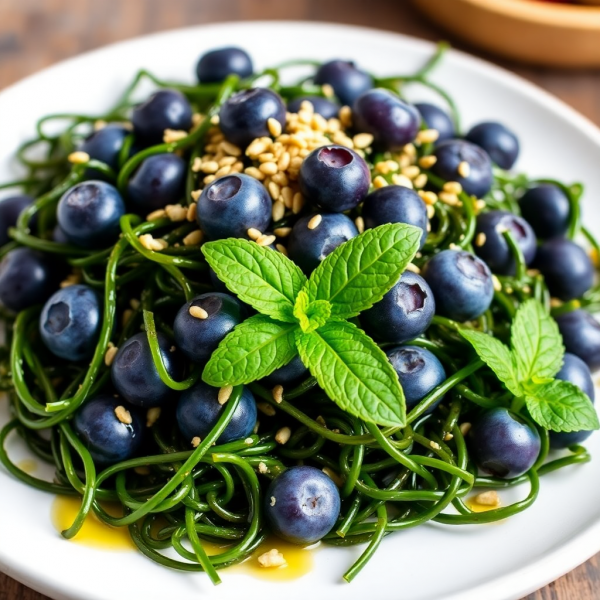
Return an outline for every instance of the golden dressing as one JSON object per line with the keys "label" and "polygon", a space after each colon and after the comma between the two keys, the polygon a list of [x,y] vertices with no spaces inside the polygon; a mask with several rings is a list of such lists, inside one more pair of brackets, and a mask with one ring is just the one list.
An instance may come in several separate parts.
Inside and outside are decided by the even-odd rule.
{"label": "golden dressing", "polygon": [[31,459],[24,459],[19,461],[16,465],[19,469],[28,474],[32,474],[36,472],[38,468],[38,465],[35,460]]}
{"label": "golden dressing", "polygon": [[490,511],[495,509],[500,508],[500,505],[486,505],[476,502],[476,496],[465,500],[465,504],[468,508],[474,512],[478,513]]}

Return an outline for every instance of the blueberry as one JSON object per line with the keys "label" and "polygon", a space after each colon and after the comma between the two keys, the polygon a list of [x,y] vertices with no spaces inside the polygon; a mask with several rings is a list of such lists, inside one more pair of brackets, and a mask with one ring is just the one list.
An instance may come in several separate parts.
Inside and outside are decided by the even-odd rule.
{"label": "blueberry", "polygon": [[336,96],[343,105],[351,106],[357,97],[373,87],[373,79],[369,74],[357,68],[354,62],[341,60],[333,60],[321,65],[316,72],[314,79],[314,83],[318,85],[328,84],[332,87]]}
{"label": "blueberry", "polygon": [[594,267],[590,258],[583,248],[570,240],[561,238],[556,238],[545,242],[538,248],[535,260],[535,265],[542,273],[551,295],[565,301],[581,297],[593,285]]}
{"label": "blueberry", "polygon": [[[78,149],[87,153],[90,157],[106,164],[117,172],[119,168],[119,156],[125,139],[131,132],[123,126],[115,124],[109,124],[104,127],[94,132],[83,141]],[[91,178],[101,178],[104,176],[100,172],[94,169],[88,169],[85,174]]]}
{"label": "blueberry", "polygon": [[484,410],[473,424],[467,439],[472,458],[479,469],[484,472],[500,478],[511,479],[520,476],[526,472],[533,466],[539,455],[541,444],[539,435],[536,429],[503,406]]}
{"label": "blueberry", "polygon": [[544,239],[563,236],[568,231],[570,212],[570,204],[568,198],[560,187],[552,184],[540,184],[529,189],[520,200],[521,214],[529,223],[539,238]]}
{"label": "blueberry", "polygon": [[[211,292],[197,296],[182,306],[178,312],[175,319],[173,329],[176,345],[187,358],[196,363],[204,363],[224,338],[233,328],[244,320],[246,313],[244,306],[233,296],[223,293]],[[200,319],[192,316],[189,311],[191,306],[200,307],[208,313],[208,318]]]}
{"label": "blueberry", "polygon": [[311,103],[315,112],[326,119],[337,118],[339,113],[340,107],[338,104],[331,100],[321,96],[306,95],[295,98],[288,102],[288,111],[292,113],[297,113],[300,109],[302,102],[307,101]]}
{"label": "blueberry", "polygon": [[279,537],[289,542],[302,545],[308,545],[318,541],[331,531],[339,516],[341,503],[339,492],[332,480],[319,469],[309,466],[296,466],[288,469],[276,477],[269,486],[264,499],[264,511],[271,530]]}
{"label": "blueberry", "polygon": [[353,118],[355,127],[360,131],[372,133],[376,143],[385,150],[398,151],[405,145],[414,140],[419,130],[421,119],[419,112],[415,107],[405,102],[396,94],[388,90],[378,88],[366,92],[356,99],[353,106]]}
{"label": "blueberry", "polygon": [[0,263],[0,303],[10,311],[18,312],[36,304],[43,302],[47,299],[56,287],[58,280],[56,269],[44,255],[29,248],[21,247],[8,252]]}
{"label": "blueberry", "polygon": [[207,52],[201,56],[197,65],[196,70],[197,78],[200,83],[219,83],[226,79],[227,76],[233,74],[237,75],[242,79],[251,76],[253,72],[253,65],[250,56],[243,49],[236,47],[224,47]]}
{"label": "blueberry", "polygon": [[[590,399],[593,402],[595,398],[595,392],[594,385],[589,368],[583,360],[573,354],[565,353],[561,370],[555,376],[556,379],[570,382],[580,388]],[[582,430],[571,432],[549,432],[551,447],[557,449],[566,448],[574,444],[580,443],[587,439],[593,432],[589,430]]]}
{"label": "blueberry", "polygon": [[171,153],[151,155],[143,161],[128,183],[127,188],[127,195],[130,203],[136,211],[145,214],[164,207],[168,204],[176,204],[184,197],[187,172],[186,162],[180,157]]}
{"label": "blueberry", "polygon": [[483,122],[471,128],[464,138],[484,149],[494,163],[503,169],[511,169],[517,160],[519,153],[519,143],[518,139],[514,133],[501,123],[495,122]]}
{"label": "blueberry", "polygon": [[197,219],[200,227],[208,237],[214,240],[231,237],[247,237],[247,230],[253,227],[264,233],[271,221],[272,201],[265,187],[257,180],[245,174],[234,174],[218,178],[204,188],[198,201],[197,212]]}
{"label": "blueberry", "polygon": [[[459,182],[466,193],[481,198],[490,190],[493,180],[492,166],[490,158],[484,150],[476,145],[464,140],[447,140],[437,145],[434,154],[437,160],[432,168],[432,172],[445,180]],[[458,170],[461,163],[468,163],[468,175],[464,176],[459,174]]]}
{"label": "blueberry", "polygon": [[402,343],[415,338],[422,334],[429,326],[435,312],[435,302],[433,294],[428,284],[421,276],[406,270],[395,285],[386,293],[382,299],[371,308],[363,312],[361,316],[361,321],[368,333],[380,341],[385,342]]}
{"label": "blueberry", "polygon": [[8,230],[16,225],[20,213],[34,202],[33,198],[27,195],[18,195],[3,198],[0,202],[0,245],[4,245],[10,241]]}
{"label": "blueberry", "polygon": [[[134,405],[147,408],[163,405],[174,398],[176,393],[161,380],[152,357],[146,333],[142,332],[134,335],[130,338],[119,348],[111,366],[111,378],[116,389],[124,398]],[[181,376],[182,372],[180,356],[166,336],[159,332],[158,341],[161,355],[168,374],[174,379],[178,380]]]}
{"label": "blueberry", "polygon": [[[205,438],[215,426],[224,407],[218,400],[219,388],[213,387],[201,381],[182,393],[177,406],[176,415],[179,428],[186,443],[190,443],[194,437]],[[257,409],[254,397],[248,388],[244,387],[239,404],[233,414],[232,418],[216,442],[222,444],[247,437],[253,432],[257,418]]]}
{"label": "blueberry", "polygon": [[286,121],[286,107],[281,97],[274,91],[264,88],[252,88],[238,92],[225,101],[221,107],[219,115],[219,122],[220,128],[227,140],[243,149],[256,138],[271,136],[267,121],[272,118],[279,122],[283,129]]}
{"label": "blueberry", "polygon": [[576,310],[557,316],[556,318],[566,351],[575,355],[582,359],[593,372],[600,367],[600,324],[594,317],[584,310]]}
{"label": "blueberry", "polygon": [[428,129],[435,129],[439,134],[437,143],[457,137],[454,123],[448,113],[435,105],[427,103],[416,103],[414,106],[419,112]]}
{"label": "blueberry", "polygon": [[355,152],[342,146],[332,145],[314,149],[304,160],[300,168],[299,179],[300,189],[304,197],[320,208],[333,212],[341,212],[355,208],[367,195],[370,184],[370,171],[364,159]]}
{"label": "blueberry", "polygon": [[192,125],[192,110],[188,101],[181,92],[171,89],[163,89],[154,93],[143,103],[135,107],[132,113],[132,121],[136,137],[143,143],[149,145],[163,143],[164,131],[168,129],[188,131]]}
{"label": "blueberry", "polygon": [[[143,440],[144,422],[139,409],[111,396],[102,395],[86,401],[77,411],[72,422],[74,429],[90,453],[97,466],[104,467],[132,458],[139,449]],[[122,422],[116,414],[127,417],[125,411],[131,416],[131,423]]]}
{"label": "blueberry", "polygon": [[52,240],[57,243],[64,244],[68,244],[69,242],[68,238],[58,224],[52,229]]}
{"label": "blueberry", "polygon": [[420,228],[423,232],[421,237],[420,248],[424,245],[427,235],[428,218],[426,205],[416,192],[407,187],[395,185],[389,185],[372,191],[364,200],[362,214],[366,228],[373,228],[388,223],[406,223]]}
{"label": "blueberry", "polygon": [[74,285],[59,290],[52,295],[45,305],[40,316],[39,327],[42,339],[48,349],[55,355],[70,361],[78,361],[91,358],[95,350],[99,336],[102,323],[100,302],[95,290],[85,285]]}
{"label": "blueberry", "polygon": [[209,265],[208,271],[211,282],[213,286],[217,292],[229,293],[227,286],[220,280],[213,269]]}
{"label": "blueberry", "polygon": [[[399,346],[386,351],[389,360],[397,374],[405,396],[407,411],[411,410],[429,393],[447,379],[444,367],[434,354],[426,349],[415,346]],[[444,398],[440,398],[426,413],[430,415]]]}
{"label": "blueberry", "polygon": [[57,216],[58,224],[71,244],[86,248],[98,248],[111,246],[120,231],[119,220],[125,213],[125,205],[118,191],[113,185],[100,181],[93,180],[80,183],[69,189],[60,199],[57,209]]}
{"label": "blueberry", "polygon": [[475,244],[476,253],[490,268],[495,273],[506,275],[514,274],[516,269],[514,257],[502,233],[503,229],[510,231],[522,252],[526,264],[529,265],[534,259],[536,252],[537,239],[531,227],[524,219],[508,211],[493,210],[479,215],[477,219],[476,236],[483,234],[485,240],[482,245]]}
{"label": "blueberry", "polygon": [[462,322],[477,318],[488,309],[493,298],[494,290],[491,272],[485,263],[480,259],[465,251],[445,250],[431,258],[426,265],[423,275],[434,294],[437,311],[440,315]]}
{"label": "blueberry", "polygon": [[321,220],[317,227],[309,229],[308,224],[315,215],[310,215],[300,218],[293,227],[288,241],[288,252],[291,259],[307,274],[311,273],[335,248],[359,234],[352,220],[342,213],[326,213],[321,215]]}
{"label": "blueberry", "polygon": [[290,362],[274,371],[268,376],[263,379],[262,383],[267,386],[272,387],[276,385],[290,385],[298,383],[302,379],[308,376],[309,372],[303,363],[299,355],[296,355]]}

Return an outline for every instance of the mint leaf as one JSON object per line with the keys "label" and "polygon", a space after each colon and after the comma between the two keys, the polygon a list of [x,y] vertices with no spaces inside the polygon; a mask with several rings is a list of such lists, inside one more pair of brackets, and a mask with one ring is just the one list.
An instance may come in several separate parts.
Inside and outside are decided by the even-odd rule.
{"label": "mint leaf", "polygon": [[558,326],[554,320],[545,310],[541,303],[534,299],[530,299],[523,303],[519,308],[515,316],[511,329],[511,344],[516,363],[518,377],[521,382],[526,382],[534,378],[538,381],[554,377],[563,364],[564,348]]}
{"label": "mint leaf", "polygon": [[330,321],[317,330],[310,333],[303,333],[297,329],[296,340],[301,359],[330,398],[345,411],[368,422],[393,426],[404,426],[406,422],[406,409],[404,395],[396,373],[382,350],[360,329],[346,321]]}
{"label": "mint leaf", "polygon": [[595,430],[600,428],[597,413],[589,397],[576,386],[570,382],[559,380],[540,385],[528,385],[526,392],[526,405],[532,418],[540,425],[546,429],[558,432],[567,432],[583,430]]}
{"label": "mint leaf", "polygon": [[347,318],[357,315],[379,301],[398,281],[401,274],[417,252],[422,232],[419,228],[404,224],[387,224],[369,230],[337,247],[314,271],[305,289],[310,300],[327,300],[332,304],[332,316]]}
{"label": "mint leaf", "polygon": [[481,332],[465,329],[461,329],[459,334],[472,345],[480,359],[495,373],[499,380],[503,382],[507,389],[516,396],[521,396],[523,392],[518,376],[514,357],[508,347],[504,345],[501,341],[487,334]]}
{"label": "mint leaf", "polygon": [[246,384],[261,379],[287,363],[298,353],[295,344],[295,331],[299,329],[297,324],[279,323],[264,315],[255,315],[240,324],[222,340],[205,367],[202,376],[203,380],[210,385],[217,386]]}
{"label": "mint leaf", "polygon": [[298,319],[301,328],[303,332],[308,333],[317,329],[326,323],[331,315],[331,305],[328,301],[320,300],[310,302],[305,291],[301,291],[298,295],[293,311],[294,316]]}
{"label": "mint leaf", "polygon": [[282,254],[247,240],[231,238],[207,243],[202,246],[202,252],[220,280],[241,300],[250,305],[258,311],[280,321],[294,323],[293,308],[296,297],[306,282],[306,277],[294,263]]}

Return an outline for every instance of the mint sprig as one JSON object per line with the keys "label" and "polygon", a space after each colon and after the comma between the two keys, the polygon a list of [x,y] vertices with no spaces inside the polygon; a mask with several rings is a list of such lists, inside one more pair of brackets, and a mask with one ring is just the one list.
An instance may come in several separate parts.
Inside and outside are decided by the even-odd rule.
{"label": "mint sprig", "polygon": [[418,250],[421,230],[407,224],[388,224],[367,231],[336,248],[319,266],[308,279],[293,262],[280,253],[245,240],[229,239],[206,243],[202,248],[207,261],[219,278],[233,293],[260,313],[237,326],[220,344],[203,370],[203,379],[207,384],[218,386],[243,384],[263,378],[290,361],[299,353],[303,362],[331,399],[347,412],[368,422],[393,426],[405,426],[406,412],[404,395],[397,376],[383,351],[360,329],[347,321],[380,300],[397,282],[401,274]]}
{"label": "mint sprig", "polygon": [[554,379],[562,365],[565,350],[557,324],[538,301],[531,299],[522,304],[515,315],[511,329],[511,347],[484,333],[463,329],[459,332],[473,347],[481,360],[495,373],[498,378],[515,397],[522,398],[532,418],[545,429],[561,432],[600,429],[600,424],[597,414],[588,396],[570,382]]}

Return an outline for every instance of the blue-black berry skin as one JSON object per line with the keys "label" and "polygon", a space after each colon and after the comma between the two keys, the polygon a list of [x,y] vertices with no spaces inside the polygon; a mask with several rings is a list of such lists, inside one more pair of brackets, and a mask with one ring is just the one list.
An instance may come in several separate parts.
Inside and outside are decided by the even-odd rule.
{"label": "blue-black berry skin", "polygon": [[301,545],[309,545],[323,538],[334,526],[339,516],[341,503],[339,492],[332,480],[319,469],[309,466],[296,466],[286,470],[272,481],[265,495],[264,504],[264,512],[270,528],[277,536],[289,542]]}
{"label": "blue-black berry skin", "polygon": [[387,223],[403,223],[419,227],[422,231],[420,245],[421,249],[426,241],[428,220],[427,209],[425,204],[418,194],[411,189],[403,186],[389,185],[372,191],[364,200],[362,211],[362,215],[366,229],[374,228]]}
{"label": "blue-black berry skin", "polygon": [[151,155],[143,161],[127,184],[127,192],[128,202],[136,212],[145,215],[155,210],[163,208],[169,204],[178,204],[184,197],[187,172],[187,164],[182,158],[172,153]]}
{"label": "blue-black berry skin", "polygon": [[526,264],[530,265],[535,256],[537,247],[537,239],[530,225],[522,218],[507,211],[494,210],[481,214],[477,217],[476,238],[482,234],[486,237],[483,244],[475,244],[475,252],[490,268],[493,273],[504,275],[510,275],[515,273],[516,265],[514,258],[502,231],[507,230],[511,232],[521,251]]}
{"label": "blue-black berry skin", "polygon": [[[233,295],[217,292],[211,292],[197,296],[182,306],[178,312],[174,322],[173,331],[177,347],[188,359],[195,363],[202,364],[208,360],[213,352],[228,333],[245,319],[246,311],[243,305]],[[189,311],[192,306],[199,307],[205,310],[208,315],[207,319],[200,319],[192,316]]]}
{"label": "blue-black berry skin", "polygon": [[541,444],[539,435],[536,429],[507,409],[502,407],[484,410],[473,424],[467,439],[470,452],[475,463],[481,471],[494,476],[506,479],[512,479],[525,473],[533,466],[539,455]]}
{"label": "blue-black berry skin", "polygon": [[568,301],[580,297],[589,290],[593,283],[594,275],[594,266],[589,256],[582,247],[568,239],[560,238],[555,238],[545,242],[538,248],[535,260],[535,267],[539,269],[543,275],[551,295],[564,301]]}
{"label": "blue-black berry skin", "polygon": [[0,262],[0,303],[9,310],[18,312],[46,300],[54,290],[57,284],[56,270],[45,255],[26,247],[22,247],[9,251]]}
{"label": "blue-black berry skin", "polygon": [[575,355],[582,359],[593,372],[600,368],[600,323],[591,315],[586,311],[580,309],[559,315],[555,319],[558,325],[566,351]]}
{"label": "blue-black berry skin", "polygon": [[114,242],[120,231],[119,219],[125,214],[125,205],[121,196],[115,187],[103,181],[92,180],[77,184],[68,190],[60,199],[57,209],[57,220],[60,227],[71,244],[85,248],[101,248],[110,246]]}
{"label": "blue-black berry skin", "polygon": [[9,228],[14,227],[16,224],[19,216],[22,211],[33,203],[34,199],[30,196],[26,195],[17,195],[3,198],[0,202],[0,245],[6,244],[10,239],[8,233]]}
{"label": "blue-black berry skin", "polygon": [[492,161],[502,169],[511,169],[514,165],[519,155],[520,148],[518,138],[512,131],[502,124],[497,122],[484,122],[473,126],[466,135],[465,139],[479,146],[485,150],[490,157]]}
{"label": "blue-black berry skin", "polygon": [[200,58],[197,64],[196,70],[197,78],[200,83],[219,83],[226,79],[228,75],[234,74],[243,79],[252,75],[253,71],[253,64],[251,59],[247,52],[238,47],[223,47],[204,53]]}
{"label": "blue-black berry skin", "polygon": [[476,318],[485,312],[490,306],[494,293],[492,275],[487,265],[479,258],[465,251],[445,250],[430,259],[425,266],[423,276],[433,292],[435,298],[437,314],[462,322]]}
{"label": "blue-black berry skin", "polygon": [[303,379],[309,376],[309,372],[307,368],[303,363],[299,355],[296,355],[289,363],[275,370],[268,376],[263,379],[262,383],[267,386],[272,387],[276,385],[281,385],[283,386],[297,384]]}
{"label": "blue-black berry skin", "polygon": [[[103,162],[117,172],[119,165],[119,156],[123,146],[125,139],[131,132],[121,125],[115,124],[107,124],[106,126],[94,132],[83,141],[78,149],[88,154],[91,158]],[[90,178],[97,178],[102,179],[103,177],[96,169],[88,169],[85,174]]]}
{"label": "blue-black berry skin", "polygon": [[337,60],[332,60],[320,66],[315,75],[314,82],[319,85],[329,84],[332,87],[336,96],[343,105],[351,106],[360,95],[373,87],[373,79],[368,73],[356,67],[355,63],[351,61]]}
{"label": "blue-black berry skin", "polygon": [[560,187],[552,184],[540,184],[527,190],[519,202],[522,216],[531,226],[539,239],[548,239],[565,235],[568,229],[570,214],[570,204],[568,198]]}
{"label": "blue-black berry skin", "polygon": [[91,358],[95,350],[99,336],[102,322],[101,317],[101,306],[97,293],[87,285],[73,285],[59,290],[53,294],[45,304],[40,317],[39,327],[42,340],[48,349],[55,355],[70,361],[79,361]]}
{"label": "blue-black berry skin", "polygon": [[295,98],[288,102],[288,111],[292,113],[298,113],[303,102],[307,101],[311,103],[315,113],[319,114],[326,119],[337,118],[339,113],[340,107],[337,103],[327,98],[320,96],[313,96],[308,95]]}
{"label": "blue-black berry skin", "polygon": [[[148,408],[165,405],[176,396],[176,392],[163,383],[154,364],[146,332],[141,332],[132,336],[119,348],[111,366],[111,375],[112,381],[119,394],[132,404],[144,408]],[[173,347],[171,342],[162,334],[158,332],[158,340],[160,351],[166,370],[173,379],[180,380],[182,369],[180,355]]]}
{"label": "blue-black berry skin", "polygon": [[[72,422],[75,431],[89,451],[97,466],[105,467],[134,457],[140,447],[143,440],[144,424],[143,416],[139,409],[109,395],[102,395],[86,401],[77,411]],[[129,412],[133,421],[129,424],[121,422],[117,416],[116,409],[121,407]]]}
{"label": "blue-black berry skin", "polygon": [[132,121],[136,138],[140,142],[147,145],[159,144],[163,142],[164,133],[166,129],[189,131],[192,125],[192,110],[188,101],[181,92],[171,89],[163,89],[154,93],[143,103],[135,107],[132,113]]}
{"label": "blue-black berry skin", "polygon": [[419,112],[423,121],[426,125],[428,129],[435,129],[439,135],[436,143],[457,137],[454,123],[448,113],[436,105],[428,103],[416,103],[414,106]]}
{"label": "blue-black berry skin", "polygon": [[306,274],[310,274],[334,249],[359,234],[353,221],[345,215],[340,213],[324,213],[318,226],[312,229],[307,226],[315,215],[313,214],[300,218],[293,227],[288,242],[288,255]]}
{"label": "blue-black berry skin", "polygon": [[402,343],[415,338],[422,334],[429,326],[435,313],[435,301],[433,293],[425,280],[420,276],[410,271],[405,271],[399,280],[384,296],[380,301],[361,314],[360,320],[368,333],[381,342]]}
{"label": "blue-black berry skin", "polygon": [[[454,139],[445,141],[437,145],[433,155],[438,159],[431,169],[433,173],[447,181],[458,181],[466,193],[481,198],[490,190],[493,180],[492,165],[489,155],[480,147],[467,141]],[[458,172],[459,165],[464,162],[469,164],[469,174],[465,177]]]}
{"label": "blue-black berry skin", "polygon": [[[411,410],[429,393],[446,380],[447,376],[444,367],[436,356],[428,350],[420,347],[407,345],[396,347],[386,350],[387,357],[397,374],[405,396],[407,411]],[[443,399],[443,396],[432,406],[428,410],[426,414],[433,412]]]}
{"label": "blue-black berry skin", "polygon": [[[225,406],[220,404],[218,400],[219,388],[213,387],[201,381],[182,393],[177,406],[176,415],[178,425],[183,437],[187,442],[191,442],[194,437],[205,438],[216,424]],[[240,401],[230,421],[216,443],[222,444],[248,437],[252,432],[256,424],[257,416],[256,402],[253,395],[249,389],[244,386]]]}
{"label": "blue-black berry skin", "polygon": [[266,231],[271,221],[272,201],[266,188],[257,180],[245,174],[234,174],[218,178],[203,189],[198,202],[197,211],[197,220],[200,227],[209,238],[214,240],[232,237],[247,238],[247,232],[249,228],[254,228],[262,232]]}
{"label": "blue-black berry skin", "polygon": [[367,195],[371,180],[369,168],[364,159],[352,150],[342,146],[330,145],[315,149],[306,157],[302,163],[299,176],[300,189],[304,197],[321,209],[331,212],[342,212],[356,207]]}
{"label": "blue-black berry skin", "polygon": [[[559,372],[555,375],[555,379],[567,381],[577,386],[594,402],[595,398],[595,389],[590,370],[586,363],[578,357],[573,354],[565,353],[563,361],[563,365]],[[566,448],[574,444],[578,444],[586,440],[593,432],[589,430],[582,430],[571,432],[559,432],[549,431],[551,448],[558,449]]]}
{"label": "blue-black berry skin", "polygon": [[286,107],[281,97],[274,91],[264,88],[252,88],[238,92],[225,101],[221,107],[219,115],[219,126],[227,140],[241,148],[245,148],[252,141],[256,138],[271,136],[267,121],[272,118],[279,122],[283,129],[286,121]]}
{"label": "blue-black berry skin", "polygon": [[354,125],[359,131],[371,133],[377,145],[384,150],[398,151],[405,145],[414,140],[420,128],[421,118],[418,110],[413,106],[403,101],[397,94],[385,89],[377,88],[366,92],[356,99],[353,106],[353,117]]}

